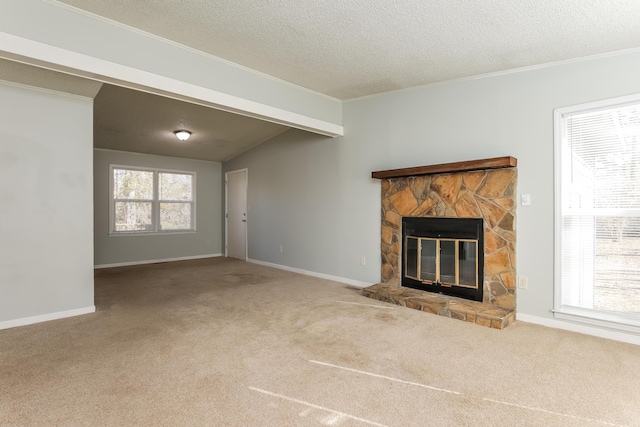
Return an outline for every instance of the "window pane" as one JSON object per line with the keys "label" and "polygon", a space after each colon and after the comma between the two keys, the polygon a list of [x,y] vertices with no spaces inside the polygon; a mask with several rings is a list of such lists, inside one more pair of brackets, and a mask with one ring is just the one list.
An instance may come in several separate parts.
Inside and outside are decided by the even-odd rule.
{"label": "window pane", "polygon": [[191,220],[191,203],[160,203],[160,229],[165,230],[185,230],[192,229]]}
{"label": "window pane", "polygon": [[593,308],[594,271],[595,265],[595,220],[593,216],[572,216],[566,215],[563,219],[562,270],[562,304],[576,307]]}
{"label": "window pane", "polygon": [[640,180],[640,105],[632,105],[572,115],[566,119],[567,145],[567,169],[571,171],[566,183],[573,186],[574,198],[569,207],[596,208],[640,208],[640,194],[637,190]]}
{"label": "window pane", "polygon": [[115,231],[153,231],[152,216],[152,203],[148,202],[115,202]]}
{"label": "window pane", "polygon": [[600,310],[628,313],[640,314],[640,251],[640,217],[596,217],[595,261],[595,287],[593,293],[593,308]]}
{"label": "window pane", "polygon": [[425,239],[421,239],[421,274],[420,278],[423,280],[428,280],[434,282],[436,281],[436,248],[437,244],[436,240]]}
{"label": "window pane", "polygon": [[192,201],[192,183],[193,175],[189,174],[167,173],[160,173],[159,176],[160,181],[159,184],[159,199],[165,201]]}
{"label": "window pane", "polygon": [[114,196],[115,199],[134,199],[149,200],[153,199],[153,172],[149,171],[145,171],[122,169],[117,169],[113,168]]}

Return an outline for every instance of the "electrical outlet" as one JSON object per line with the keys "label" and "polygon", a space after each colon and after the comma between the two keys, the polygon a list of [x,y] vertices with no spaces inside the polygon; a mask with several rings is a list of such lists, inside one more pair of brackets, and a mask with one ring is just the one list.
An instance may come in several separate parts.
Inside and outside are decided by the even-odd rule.
{"label": "electrical outlet", "polygon": [[525,276],[518,276],[518,288],[521,289],[526,290],[528,287],[528,278]]}
{"label": "electrical outlet", "polygon": [[366,258],[365,256],[361,256],[360,262],[361,266],[366,266]]}
{"label": "electrical outlet", "polygon": [[283,253],[283,247],[284,246],[280,245],[279,250],[280,253]]}

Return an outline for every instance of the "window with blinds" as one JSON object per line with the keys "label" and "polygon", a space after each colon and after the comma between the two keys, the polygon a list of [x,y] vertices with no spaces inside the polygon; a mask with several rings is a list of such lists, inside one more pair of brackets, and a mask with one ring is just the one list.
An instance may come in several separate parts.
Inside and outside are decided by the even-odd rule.
{"label": "window with blinds", "polygon": [[640,95],[561,109],[555,111],[556,179],[556,293],[555,310],[558,317],[571,316],[599,324],[640,331],[640,240]]}

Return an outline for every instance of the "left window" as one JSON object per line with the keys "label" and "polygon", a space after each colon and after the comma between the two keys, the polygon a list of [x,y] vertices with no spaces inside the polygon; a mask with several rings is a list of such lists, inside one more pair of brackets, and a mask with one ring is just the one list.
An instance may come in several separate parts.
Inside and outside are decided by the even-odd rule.
{"label": "left window", "polygon": [[110,170],[110,234],[141,234],[186,231],[195,231],[195,173],[187,171],[175,171],[111,165]]}

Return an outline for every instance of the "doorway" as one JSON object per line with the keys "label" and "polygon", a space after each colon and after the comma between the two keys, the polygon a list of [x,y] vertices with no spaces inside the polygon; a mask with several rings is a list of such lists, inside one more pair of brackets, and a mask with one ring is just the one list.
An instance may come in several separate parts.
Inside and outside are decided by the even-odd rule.
{"label": "doorway", "polygon": [[246,261],[247,257],[247,197],[248,169],[242,169],[225,173],[225,199],[226,203],[225,224],[225,256]]}

